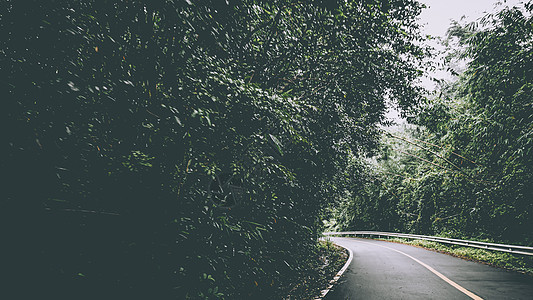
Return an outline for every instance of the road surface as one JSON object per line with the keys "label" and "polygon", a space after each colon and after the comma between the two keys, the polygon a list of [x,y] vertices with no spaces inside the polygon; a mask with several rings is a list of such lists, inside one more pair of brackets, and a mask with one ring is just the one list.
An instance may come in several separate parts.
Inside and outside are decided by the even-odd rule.
{"label": "road surface", "polygon": [[332,242],[353,250],[353,260],[337,285],[326,295],[325,300],[352,299],[529,299],[533,300],[533,277],[492,267],[443,254],[407,245],[366,239],[352,238],[331,237]]}

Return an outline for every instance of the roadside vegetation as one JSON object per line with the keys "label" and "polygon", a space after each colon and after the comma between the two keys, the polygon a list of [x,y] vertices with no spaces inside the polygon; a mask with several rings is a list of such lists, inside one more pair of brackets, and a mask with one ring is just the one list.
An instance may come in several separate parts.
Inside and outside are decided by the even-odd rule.
{"label": "roadside vegetation", "polygon": [[344,265],[348,259],[348,252],[343,248],[334,244],[328,240],[321,240],[319,243],[317,259],[309,267],[310,272],[299,277],[300,281],[290,288],[288,295],[283,299],[316,299],[321,295],[321,291],[327,288],[330,282]]}
{"label": "roadside vegetation", "polygon": [[3,120],[1,226],[9,231],[2,240],[8,261],[2,268],[9,280],[3,284],[22,298],[32,298],[36,292],[40,298],[93,299],[280,299],[291,293],[301,294],[321,271],[317,259],[323,249],[318,242],[326,211],[348,186],[359,184],[365,175],[361,166],[347,162],[346,157],[356,160],[376,151],[388,101],[409,112],[423,99],[423,90],[418,84],[428,53],[415,20],[423,6],[415,1],[293,1],[219,0],[95,1],[7,1],[2,1],[0,13],[0,77]]}
{"label": "roadside vegetation", "polygon": [[[366,162],[367,175],[363,184],[355,186],[340,199],[327,225],[336,230],[372,230],[434,235],[464,239],[483,240],[527,246],[533,246],[533,102],[533,34],[532,1],[527,1],[523,6],[505,8],[470,24],[453,23],[445,42],[448,46],[447,66],[457,66],[461,60],[465,67],[461,69],[450,67],[456,76],[454,80],[440,83],[440,87],[419,106],[417,113],[406,119],[410,122],[397,130],[384,129],[378,154]],[[475,256],[495,264],[501,259],[501,265],[513,264],[518,269],[523,268],[522,262],[509,258],[504,254],[486,255],[476,250],[464,250],[464,256]]]}
{"label": "roadside vegetation", "polygon": [[503,252],[492,251],[483,249],[468,247],[464,247],[456,245],[448,245],[431,241],[396,238],[389,239],[383,239],[386,241],[399,243],[421,247],[465,259],[483,263],[493,266],[530,275],[533,276],[533,260],[531,257],[520,255]]}
{"label": "roadside vegetation", "polygon": [[[343,1],[250,0],[4,1],[0,4],[0,79],[4,132],[0,165],[3,175],[0,204],[0,225],[7,231],[3,238],[5,287],[20,298],[89,299],[304,299],[324,288],[344,260],[343,251],[317,241],[325,227],[409,232],[533,245],[533,121],[532,2],[485,17],[480,26],[455,24],[449,35],[449,65],[461,58],[467,63],[454,82],[442,82],[437,94],[431,95],[420,85],[420,78],[434,67],[429,49],[416,21],[424,6],[414,0],[357,0]],[[410,123],[403,131],[384,133],[386,107],[395,106]]]}

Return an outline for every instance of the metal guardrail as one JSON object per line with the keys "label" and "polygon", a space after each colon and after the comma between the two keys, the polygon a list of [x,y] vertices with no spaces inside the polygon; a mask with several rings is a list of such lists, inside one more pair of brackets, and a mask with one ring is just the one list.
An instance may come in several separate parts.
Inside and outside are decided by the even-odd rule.
{"label": "metal guardrail", "polygon": [[340,235],[371,236],[369,237],[377,236],[378,238],[382,237],[393,237],[413,239],[425,240],[448,244],[479,248],[482,249],[498,251],[516,254],[527,255],[533,256],[533,247],[501,244],[495,243],[490,243],[466,240],[440,237],[410,234],[385,232],[369,231],[349,231],[345,232],[326,232],[322,235]]}

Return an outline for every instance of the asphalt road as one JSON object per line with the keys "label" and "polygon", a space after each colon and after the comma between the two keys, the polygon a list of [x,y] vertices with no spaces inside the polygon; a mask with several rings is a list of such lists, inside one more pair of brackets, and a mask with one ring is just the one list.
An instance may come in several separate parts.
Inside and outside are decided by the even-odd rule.
{"label": "asphalt road", "polygon": [[325,300],[350,299],[529,299],[533,299],[533,278],[522,274],[508,271],[435,252],[411,246],[388,242],[365,239],[332,237],[334,243],[347,247],[353,251],[353,259],[347,270],[333,289],[326,295]]}

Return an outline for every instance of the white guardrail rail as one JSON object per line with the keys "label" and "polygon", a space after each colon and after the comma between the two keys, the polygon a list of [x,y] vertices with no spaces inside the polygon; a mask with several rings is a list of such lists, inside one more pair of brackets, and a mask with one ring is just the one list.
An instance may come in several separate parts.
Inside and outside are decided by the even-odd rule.
{"label": "white guardrail rail", "polygon": [[351,235],[364,237],[365,236],[382,238],[380,237],[396,237],[401,238],[425,240],[448,244],[464,246],[511,253],[515,254],[528,255],[533,256],[533,247],[501,244],[495,243],[490,243],[466,240],[447,238],[441,237],[420,235],[399,233],[368,231],[347,231],[345,232],[326,232],[322,234],[326,236],[335,235]]}

